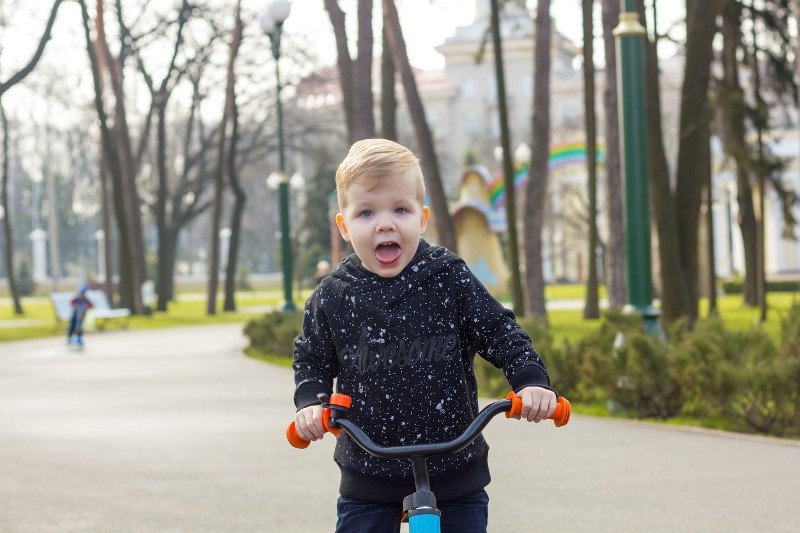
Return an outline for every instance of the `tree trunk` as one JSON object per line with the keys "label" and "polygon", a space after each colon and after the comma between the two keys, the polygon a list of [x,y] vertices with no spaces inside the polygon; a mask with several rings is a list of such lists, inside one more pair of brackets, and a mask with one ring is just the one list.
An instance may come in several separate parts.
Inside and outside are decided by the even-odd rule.
{"label": "tree trunk", "polygon": [[432,201],[433,215],[441,245],[457,253],[455,234],[439,169],[438,160],[432,135],[428,126],[422,101],[419,95],[412,69],[409,62],[398,14],[393,0],[383,0],[384,11],[388,25],[387,35],[394,63],[399,69],[409,111],[415,129],[421,157],[421,164],[424,174],[428,193]]}
{"label": "tree trunk", "polygon": [[698,232],[700,208],[704,183],[702,177],[708,155],[702,136],[710,115],[709,88],[711,61],[713,57],[712,43],[715,33],[716,19],[721,9],[719,0],[691,0],[687,5],[687,24],[686,59],[682,91],[679,133],[679,146],[675,195],[675,203],[682,265],[688,286],[689,298],[686,311],[691,322],[697,319],[698,287]]}
{"label": "tree trunk", "polygon": [[13,245],[13,234],[11,226],[11,215],[8,200],[8,183],[10,178],[9,169],[9,127],[2,100],[2,95],[0,95],[0,121],[2,125],[2,154],[2,185],[0,189],[0,206],[3,214],[2,218],[3,232],[5,244],[4,257],[8,285],[16,315],[22,315],[24,312],[21,304],[19,288],[15,279],[15,273]]}
{"label": "tree trunk", "polygon": [[738,220],[742,237],[745,260],[745,273],[743,291],[744,303],[751,306],[757,305],[756,279],[757,268],[756,223],[750,174],[751,170],[746,139],[745,121],[746,109],[745,98],[739,79],[737,52],[740,44],[741,6],[736,0],[727,0],[722,15],[722,33],[723,37],[722,60],[724,81],[720,86],[720,106],[723,116],[725,149],[735,162],[737,179],[737,199],[739,210]]}
{"label": "tree trunk", "polygon": [[372,18],[373,4],[372,0],[358,0],[358,54],[354,67],[354,89],[355,93],[354,108],[354,141],[375,137],[374,104],[372,86],[373,34],[372,27]]}
{"label": "tree trunk", "polygon": [[353,65],[348,46],[344,12],[340,8],[337,0],[324,0],[324,6],[328,13],[333,28],[337,50],[337,64],[347,127],[347,135],[350,142],[354,141],[354,108],[353,85]]}
{"label": "tree trunk", "polygon": [[[100,194],[100,209],[101,225],[104,236],[103,241],[103,248],[105,273],[104,286],[107,295],[112,306],[114,305],[114,297],[115,293],[113,280],[114,276],[113,250],[112,243],[114,233],[111,221],[111,198],[108,174],[108,169],[105,152],[102,141],[99,147],[99,160]],[[102,130],[100,133],[102,138]]]}
{"label": "tree trunk", "polygon": [[535,43],[534,62],[534,85],[532,128],[532,156],[528,181],[525,188],[526,200],[524,220],[525,255],[526,259],[527,305],[530,313],[547,321],[544,292],[545,287],[543,270],[542,243],[543,222],[548,182],[548,166],[550,131],[550,59],[551,31],[550,0],[538,0],[534,34]]}
{"label": "tree trunk", "polygon": [[385,15],[383,19],[382,40],[381,83],[381,134],[383,138],[397,141],[396,114],[397,102],[395,89],[396,73],[390,50],[387,34],[387,25]]}
{"label": "tree trunk", "polygon": [[[761,90],[761,76],[758,56],[759,48],[756,31],[756,21],[754,20],[751,27],[753,44],[752,60],[753,88],[756,110],[754,124],[756,130],[757,152],[757,175],[755,195],[757,208],[756,213],[757,228],[756,237],[756,292],[759,309],[759,322],[766,322],[767,314],[766,255],[765,234],[765,198],[766,194],[765,160],[763,132],[768,111],[765,110]],[[751,0],[751,10],[755,10],[755,3]]]}
{"label": "tree trunk", "polygon": [[491,0],[491,27],[493,42],[493,46],[500,125],[505,195],[505,205],[507,225],[507,236],[509,256],[509,267],[511,272],[510,289],[512,300],[513,311],[517,316],[521,316],[525,313],[524,304],[524,296],[520,276],[519,241],[517,230],[517,222],[514,177],[507,106],[499,13],[498,0]]}
{"label": "tree trunk", "polygon": [[106,148],[115,152],[116,167],[114,186],[115,203],[122,207],[122,211],[125,222],[124,230],[127,234],[127,243],[121,239],[120,256],[123,295],[123,304],[130,308],[134,314],[140,314],[144,311],[141,296],[141,286],[146,276],[144,243],[143,242],[139,199],[136,187],[133,155],[131,147],[130,131],[127,122],[124,88],[122,77],[122,64],[113,60],[105,35],[103,0],[97,0],[97,16],[96,20],[97,44],[101,52],[108,71],[115,102],[114,107],[114,142],[107,144]]}
{"label": "tree trunk", "polygon": [[688,304],[688,292],[682,265],[680,259],[680,249],[673,195],[670,184],[669,171],[663,140],[658,57],[656,43],[644,38],[645,50],[645,88],[647,105],[647,144],[650,203],[655,215],[660,267],[661,291],[660,289],[662,315],[666,321],[675,320],[684,314]]}
{"label": "tree trunk", "polygon": [[237,0],[236,15],[235,13],[237,28],[232,36],[229,51],[229,59],[227,69],[226,94],[223,113],[220,123],[216,166],[214,174],[214,189],[212,203],[212,219],[211,223],[209,269],[207,304],[207,315],[216,315],[216,302],[219,280],[220,245],[219,236],[223,205],[223,194],[225,186],[224,176],[226,167],[227,143],[227,133],[228,125],[232,113],[235,76],[234,66],[241,38],[241,28],[237,25],[239,24],[241,0]]}
{"label": "tree trunk", "polygon": [[246,200],[246,195],[240,184],[236,163],[236,157],[239,133],[238,124],[238,109],[236,101],[235,85],[236,79],[234,66],[242,36],[242,24],[239,5],[237,4],[236,20],[233,39],[235,43],[232,47],[231,67],[228,74],[231,78],[228,88],[229,93],[225,98],[230,100],[230,111],[231,133],[228,149],[227,164],[228,179],[235,198],[230,225],[231,232],[228,250],[228,256],[226,264],[224,311],[236,311],[235,295],[238,260],[238,255],[241,233],[242,218]]}
{"label": "tree trunk", "polygon": [[594,319],[599,318],[599,306],[597,264],[596,256],[598,245],[597,212],[597,192],[596,133],[594,71],[593,56],[593,0],[582,0],[583,6],[583,49],[584,99],[586,134],[586,150],[587,154],[589,210],[588,216],[589,238],[587,258],[588,265],[586,301],[583,315],[585,319]]}
{"label": "tree trunk", "polygon": [[129,260],[131,244],[125,205],[120,191],[123,189],[121,172],[121,164],[115,141],[116,134],[109,125],[109,118],[105,108],[103,93],[103,81],[102,67],[104,54],[99,51],[103,48],[100,42],[100,35],[98,31],[98,41],[93,41],[91,37],[89,17],[85,0],[78,0],[81,10],[84,34],[91,67],[94,90],[94,102],[98,117],[101,130],[101,140],[107,168],[111,176],[113,204],[119,235],[119,245],[120,293],[121,305],[133,309],[133,290],[131,261]]}
{"label": "tree trunk", "polygon": [[715,267],[716,263],[714,245],[713,195],[714,195],[712,174],[711,155],[711,149],[710,145],[711,137],[710,127],[706,126],[706,130],[703,136],[707,141],[706,145],[709,155],[707,159],[708,165],[704,172],[704,178],[706,179],[705,190],[705,208],[706,218],[705,222],[706,236],[706,255],[708,291],[708,299],[709,307],[708,312],[709,316],[718,316],[717,296],[716,285],[717,281]]}
{"label": "tree trunk", "polygon": [[162,312],[167,311],[171,293],[171,280],[174,279],[174,271],[177,249],[178,234],[171,226],[166,226],[158,230],[159,237],[158,242],[158,261],[157,268],[156,289],[157,297],[156,310]]}
{"label": "tree trunk", "polygon": [[622,194],[617,86],[616,40],[612,32],[617,25],[620,9],[619,0],[603,0],[603,27],[606,68],[606,88],[604,96],[606,129],[605,154],[606,184],[606,194],[608,214],[608,266],[606,276],[607,290],[610,308],[622,308],[627,301],[626,290],[625,240],[624,217]]}

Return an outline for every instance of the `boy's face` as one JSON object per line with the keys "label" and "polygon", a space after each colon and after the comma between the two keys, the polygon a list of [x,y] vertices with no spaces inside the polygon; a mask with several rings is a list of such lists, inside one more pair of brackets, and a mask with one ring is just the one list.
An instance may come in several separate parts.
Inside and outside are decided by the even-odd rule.
{"label": "boy's face", "polygon": [[349,186],[346,192],[346,206],[342,213],[337,214],[336,221],[344,240],[350,242],[365,268],[382,277],[388,278],[396,276],[409,264],[416,252],[421,236],[425,229],[429,215],[429,207],[421,205],[417,197],[417,188],[413,177],[406,176],[395,179],[386,179],[376,188],[372,190],[364,183],[365,179],[358,179]]}

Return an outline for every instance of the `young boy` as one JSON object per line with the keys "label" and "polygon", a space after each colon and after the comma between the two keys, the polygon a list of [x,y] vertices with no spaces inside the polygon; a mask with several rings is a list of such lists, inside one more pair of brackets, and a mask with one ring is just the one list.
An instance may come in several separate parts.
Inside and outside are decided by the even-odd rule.
{"label": "young boy", "polygon": [[[423,203],[425,188],[419,161],[407,148],[386,139],[367,139],[354,144],[336,172],[336,186],[340,212],[335,218],[341,234],[355,249],[317,288],[306,304],[302,334],[294,342],[296,429],[303,438],[314,441],[324,436],[318,393],[331,394],[335,378],[337,391],[354,398],[347,417],[360,425],[373,440],[386,447],[447,441],[459,436],[479,411],[473,360],[476,352],[503,371],[514,391],[523,399],[522,418],[538,423],[553,413],[556,403],[545,366],[511,312],[496,301],[454,253],[421,240],[431,211]],[[398,532],[403,497],[415,491],[410,461],[379,459],[368,455],[344,433],[337,441],[334,458],[341,471],[337,532]],[[486,532],[488,497],[484,489],[490,480],[487,462],[488,446],[481,436],[461,452],[428,458],[432,490],[436,495],[443,532]]]}

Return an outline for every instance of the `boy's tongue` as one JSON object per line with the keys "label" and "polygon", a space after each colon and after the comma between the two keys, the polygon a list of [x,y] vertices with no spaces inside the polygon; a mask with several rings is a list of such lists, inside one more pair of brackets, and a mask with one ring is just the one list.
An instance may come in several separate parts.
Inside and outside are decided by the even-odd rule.
{"label": "boy's tongue", "polygon": [[397,260],[400,256],[402,251],[399,245],[395,243],[379,245],[375,250],[375,254],[378,260],[382,263],[391,263]]}

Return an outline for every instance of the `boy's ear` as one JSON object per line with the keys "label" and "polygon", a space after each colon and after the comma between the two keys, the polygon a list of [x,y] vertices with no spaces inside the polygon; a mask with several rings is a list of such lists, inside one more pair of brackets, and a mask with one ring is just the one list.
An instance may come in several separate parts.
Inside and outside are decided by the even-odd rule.
{"label": "boy's ear", "polygon": [[422,212],[421,229],[421,234],[425,231],[430,214],[430,208],[427,206],[423,206]]}
{"label": "boy's ear", "polygon": [[345,241],[349,242],[349,233],[345,224],[344,219],[342,213],[336,213],[335,220],[342,237]]}

